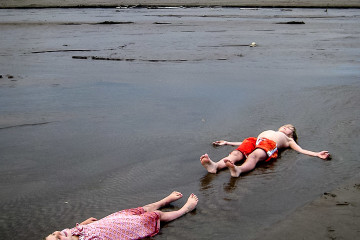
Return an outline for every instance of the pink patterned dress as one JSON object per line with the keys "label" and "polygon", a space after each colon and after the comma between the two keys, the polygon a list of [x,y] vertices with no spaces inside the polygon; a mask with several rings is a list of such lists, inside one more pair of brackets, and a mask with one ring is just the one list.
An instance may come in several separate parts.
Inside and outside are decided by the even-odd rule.
{"label": "pink patterned dress", "polygon": [[123,210],[112,214],[99,220],[86,225],[81,225],[77,224],[77,226],[71,229],[70,228],[72,235],[79,236],[79,240],[127,240],[140,239],[156,235],[160,229],[160,215],[155,212],[145,212],[142,207],[138,207],[138,208]]}

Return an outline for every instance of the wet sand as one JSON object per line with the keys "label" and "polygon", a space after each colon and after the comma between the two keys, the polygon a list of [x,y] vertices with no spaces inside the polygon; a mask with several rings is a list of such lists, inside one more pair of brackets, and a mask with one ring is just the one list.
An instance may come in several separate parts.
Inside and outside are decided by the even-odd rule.
{"label": "wet sand", "polygon": [[264,240],[269,239],[357,239],[360,232],[360,174],[330,192],[326,192],[320,197],[312,202],[297,210],[289,216],[260,233],[259,237],[254,239],[260,239]]}
{"label": "wet sand", "polygon": [[246,7],[326,7],[360,7],[359,1],[355,0],[342,1],[338,0],[333,1],[329,0],[269,0],[259,0],[255,1],[245,0],[196,0],[197,1],[181,0],[172,1],[166,0],[139,0],[135,1],[131,0],[88,0],[84,1],[64,0],[60,2],[52,0],[4,0],[0,3],[0,7],[80,7],[103,7],[126,6],[147,6],[151,7],[158,6],[181,6],[192,7],[203,6],[207,7],[211,6]]}
{"label": "wet sand", "polygon": [[[37,239],[54,230],[68,227],[91,216],[99,218],[121,209],[140,206],[157,200],[174,190],[181,191],[185,196],[193,192],[199,196],[199,204],[196,211],[164,226],[155,239],[248,239],[267,236],[269,228],[281,228],[284,221],[298,210],[357,175],[360,167],[358,157],[359,125],[359,58],[360,50],[359,9],[268,9],[210,8],[174,9],[86,9],[8,9],[0,11],[0,165],[0,233],[6,239],[20,238]],[[288,151],[283,152],[280,159],[268,165],[260,165],[256,170],[237,179],[231,178],[227,169],[215,175],[205,173],[198,159],[206,152],[215,160],[227,155],[232,147],[213,148],[211,142],[220,139],[236,140],[255,135],[265,129],[276,129],[284,123],[292,123],[298,128],[300,145],[309,150],[329,150],[334,158],[329,162]],[[335,193],[337,198],[326,195],[330,201],[345,201],[351,204],[342,206],[356,209],[356,197],[342,200],[343,193]],[[326,224],[325,228],[332,232],[337,231],[334,225]],[[348,221],[355,217],[345,214],[338,217]],[[185,202],[180,200],[168,209],[179,207]],[[257,47],[248,47],[251,42],[257,42]],[[344,232],[343,238],[351,237]]]}

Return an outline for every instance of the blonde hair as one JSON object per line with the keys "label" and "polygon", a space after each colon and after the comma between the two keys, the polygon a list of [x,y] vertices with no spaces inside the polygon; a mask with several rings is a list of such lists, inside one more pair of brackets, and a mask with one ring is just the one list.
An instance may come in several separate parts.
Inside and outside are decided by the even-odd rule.
{"label": "blonde hair", "polygon": [[294,125],[290,124],[285,124],[287,125],[283,125],[283,126],[288,128],[292,130],[292,138],[293,138],[295,142],[297,142],[298,136],[297,137],[296,127],[295,129]]}

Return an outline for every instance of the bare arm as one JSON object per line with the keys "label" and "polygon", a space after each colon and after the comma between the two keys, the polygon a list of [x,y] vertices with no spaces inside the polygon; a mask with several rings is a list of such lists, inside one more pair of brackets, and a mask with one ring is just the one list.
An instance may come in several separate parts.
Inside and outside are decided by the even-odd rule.
{"label": "bare arm", "polygon": [[223,140],[221,140],[213,142],[213,145],[218,146],[229,145],[233,146],[237,146],[241,145],[242,142],[231,142]]}
{"label": "bare arm", "polygon": [[296,151],[300,153],[315,157],[318,157],[322,159],[329,159],[330,157],[330,155],[328,151],[313,152],[313,151],[306,150],[302,148],[292,139],[291,139],[289,143],[290,148],[291,148]]}
{"label": "bare arm", "polygon": [[86,225],[91,223],[97,221],[97,219],[93,217],[90,218],[86,220],[79,224],[82,225]]}

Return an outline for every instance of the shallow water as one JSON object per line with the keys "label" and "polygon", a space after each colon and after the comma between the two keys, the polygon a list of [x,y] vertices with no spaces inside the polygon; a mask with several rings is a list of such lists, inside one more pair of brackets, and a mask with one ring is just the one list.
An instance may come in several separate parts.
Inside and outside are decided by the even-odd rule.
{"label": "shallow water", "polygon": [[[347,179],[359,171],[358,150],[354,143],[359,141],[359,58],[360,52],[359,9],[296,9],[182,8],[175,9],[0,9],[0,142],[0,232],[4,239],[22,238],[37,239],[54,230],[68,227],[91,216],[100,218],[120,209],[140,206],[157,200],[175,189],[187,196],[193,191],[201,200],[196,211],[176,221],[166,224],[154,239],[232,239],[236,238],[249,239],[303,205]],[[276,129],[284,123],[292,123],[298,128],[299,144],[309,150],[329,150],[334,157],[330,162],[301,155],[291,151],[283,152],[280,159],[268,165],[264,165],[238,179],[231,178],[227,169],[215,175],[207,174],[198,161],[201,155],[206,152],[215,160],[227,155],[233,148],[212,148],[211,142],[218,139],[239,140],[267,129]],[[171,209],[178,208],[185,202],[185,198],[172,205]],[[290,21],[302,21],[306,24],[282,24]],[[119,24],[97,24],[110,20]],[[252,42],[258,43],[256,48],[247,47]]]}

